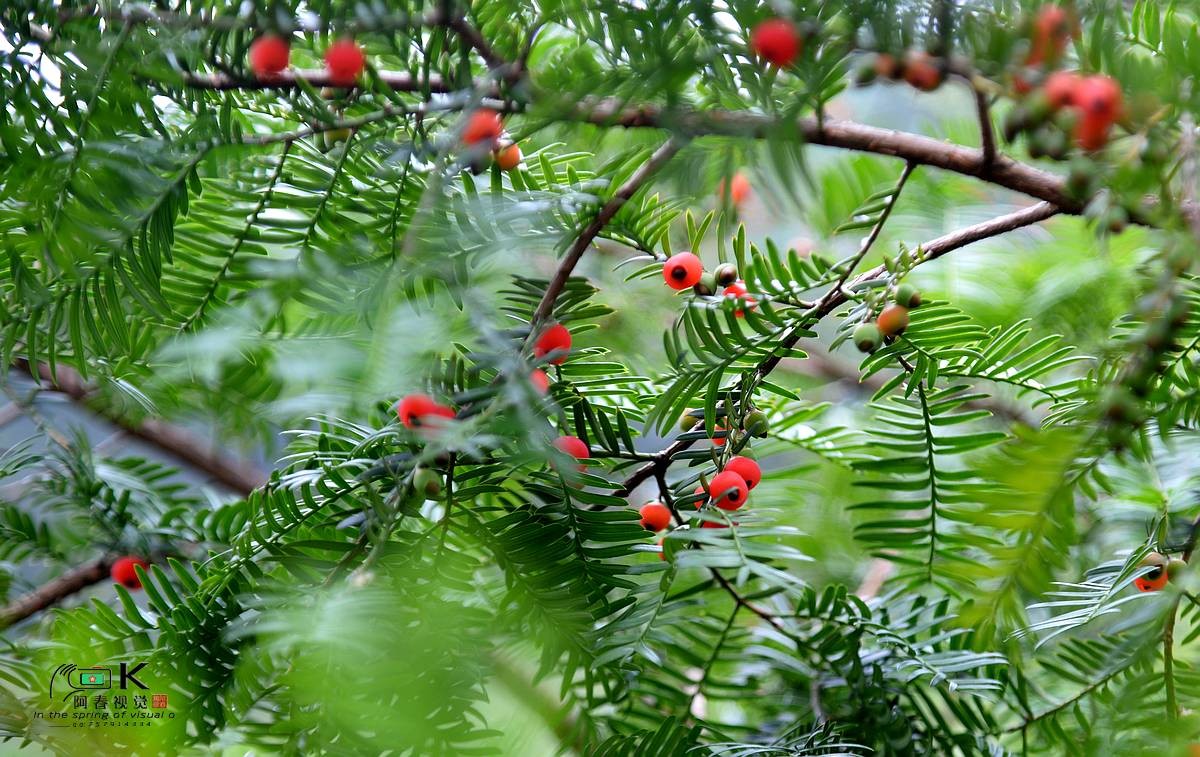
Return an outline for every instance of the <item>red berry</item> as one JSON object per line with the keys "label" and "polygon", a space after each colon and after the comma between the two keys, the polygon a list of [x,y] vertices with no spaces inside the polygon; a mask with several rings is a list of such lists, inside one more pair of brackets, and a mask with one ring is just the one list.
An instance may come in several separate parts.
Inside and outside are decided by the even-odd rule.
{"label": "red berry", "polygon": [[[579,438],[574,436],[564,435],[556,439],[553,443],[557,449],[579,460],[590,458],[590,450],[587,445]],[[586,470],[586,465],[580,464],[577,469],[581,471]]]}
{"label": "red berry", "polygon": [[550,384],[550,380],[546,372],[540,369],[534,369],[529,376],[530,381],[540,394],[547,394]]}
{"label": "red berry", "polygon": [[555,324],[544,331],[537,339],[534,346],[534,355],[539,358],[543,357],[553,352],[561,353],[556,357],[552,358],[549,362],[556,365],[560,365],[566,360],[567,354],[571,347],[572,341],[570,331],[560,324]]}
{"label": "red berry", "polygon": [[772,18],[759,23],[752,31],[750,41],[753,52],[774,65],[781,67],[789,65],[795,60],[802,47],[802,41],[794,25],[789,21],[779,18]]}
{"label": "red berry", "polygon": [[[721,435],[711,438],[712,443],[716,446],[724,446],[727,439],[727,435]],[[728,430],[723,424],[716,424],[714,427],[714,433],[719,432],[727,432]]]}
{"label": "red berry", "polygon": [[1168,574],[1166,570],[1163,566],[1158,566],[1148,574],[1135,579],[1134,583],[1137,589],[1142,592],[1154,592],[1162,590],[1168,584]]}
{"label": "red berry", "polygon": [[749,198],[752,188],[749,179],[743,174],[738,172],[731,179],[729,184],[728,193],[726,190],[726,184],[724,178],[719,182],[717,190],[718,197],[722,200],[729,199],[735,206],[741,204]]}
{"label": "red berry", "polygon": [[497,164],[503,171],[510,171],[516,168],[520,164],[522,157],[521,151],[518,145],[514,144],[496,151],[495,158]]}
{"label": "red berry", "polygon": [[1082,80],[1076,72],[1058,71],[1053,73],[1047,78],[1043,88],[1047,101],[1054,111],[1074,104],[1075,94]]}
{"label": "red berry", "polygon": [[1091,151],[1101,149],[1107,142],[1111,126],[1121,116],[1122,96],[1120,87],[1113,79],[1102,75],[1085,77],[1075,90],[1074,105],[1079,111],[1080,116],[1076,126],[1075,139],[1081,148]]}
{"label": "red berry", "polygon": [[703,272],[703,267],[699,258],[691,252],[680,252],[668,259],[663,268],[663,277],[668,286],[676,290],[681,290],[689,288],[699,282]]}
{"label": "red berry", "polygon": [[251,68],[257,77],[263,78],[275,76],[287,68],[289,63],[290,47],[288,41],[276,35],[268,34],[260,37],[251,44],[249,51],[249,59]]}
{"label": "red berry", "polygon": [[498,140],[503,131],[503,125],[499,113],[489,108],[481,108],[471,113],[462,132],[462,141],[468,145],[473,145],[483,143],[491,144]]}
{"label": "red berry", "polygon": [[657,543],[661,550],[658,554],[659,560],[665,561],[666,559],[665,548],[664,543],[666,538],[660,539]]}
{"label": "red berry", "polygon": [[1037,65],[1044,62],[1055,63],[1062,54],[1069,39],[1074,34],[1074,21],[1068,10],[1056,5],[1046,5],[1040,9],[1034,22],[1032,45],[1026,63],[1030,65]]}
{"label": "red berry", "polygon": [[645,528],[651,531],[660,531],[665,529],[669,526],[671,518],[671,512],[666,506],[658,502],[649,502],[638,509],[641,516],[641,525]]}
{"label": "red berry", "polygon": [[399,419],[406,428],[418,428],[433,425],[440,423],[439,419],[453,419],[456,415],[450,407],[438,403],[428,396],[423,394],[410,394],[401,399],[397,407],[397,414]]}
{"label": "red berry", "polygon": [[736,510],[746,503],[749,489],[745,480],[738,473],[731,471],[723,471],[715,476],[710,483],[709,490],[717,507],[726,510]]}
{"label": "red berry", "polygon": [[[755,310],[757,301],[753,296],[748,295],[744,281],[738,281],[725,287],[723,297],[744,303],[749,306],[751,310]],[[739,318],[744,317],[745,313],[744,309],[738,309],[734,311],[734,316]]]}
{"label": "red berry", "polygon": [[749,489],[753,490],[761,480],[762,476],[760,468],[756,461],[744,456],[734,456],[726,464],[723,470],[735,472],[744,479]]}
{"label": "red berry", "polygon": [[884,78],[893,80],[899,77],[902,72],[901,62],[894,56],[885,52],[877,55],[875,59],[874,68],[876,75]]}
{"label": "red berry", "polygon": [[909,326],[909,309],[894,303],[884,308],[877,318],[876,325],[881,333],[885,336],[894,336],[903,332]]}
{"label": "red berry", "polygon": [[728,523],[721,521],[712,521],[706,520],[701,523],[701,528],[707,528],[724,529],[729,527]]}
{"label": "red berry", "polygon": [[1122,96],[1120,85],[1110,77],[1102,75],[1094,75],[1085,78],[1079,83],[1075,98],[1075,104],[1084,116],[1093,116],[1106,118],[1111,121],[1115,121],[1120,115]]}
{"label": "red berry", "polygon": [[365,56],[355,41],[348,39],[342,39],[334,43],[326,50],[325,59],[327,72],[333,83],[344,86],[354,85],[365,66]]}
{"label": "red berry", "polygon": [[145,560],[132,556],[124,556],[114,561],[111,567],[111,578],[116,582],[130,589],[142,589],[142,584],[136,572],[135,567],[140,566],[144,569],[148,569],[149,565]]}
{"label": "red berry", "polygon": [[696,509],[701,509],[707,500],[707,491],[703,485],[698,485],[694,491],[694,495],[703,495],[702,498],[697,500],[695,504]]}
{"label": "red berry", "polygon": [[933,57],[922,51],[912,51],[906,57],[903,70],[903,77],[909,85],[921,91],[931,91],[936,89],[941,83],[943,79],[943,72]]}

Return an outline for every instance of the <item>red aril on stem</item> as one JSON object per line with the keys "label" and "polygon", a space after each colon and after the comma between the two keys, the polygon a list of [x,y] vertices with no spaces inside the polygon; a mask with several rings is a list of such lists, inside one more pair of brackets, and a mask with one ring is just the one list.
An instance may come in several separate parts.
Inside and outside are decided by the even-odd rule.
{"label": "red aril on stem", "polygon": [[1077,73],[1068,71],[1056,71],[1047,78],[1043,88],[1046,99],[1052,110],[1056,111],[1064,107],[1074,105],[1075,96],[1082,79]]}
{"label": "red aril on stem", "polygon": [[453,409],[437,402],[425,394],[416,393],[405,396],[397,405],[397,415],[402,424],[407,428],[420,428],[438,424],[446,419],[453,419],[455,415]]}
{"label": "red aril on stem", "polygon": [[933,91],[943,82],[943,70],[935,58],[924,51],[911,51],[906,57],[903,69],[903,75],[906,82],[911,86],[921,91]]}
{"label": "red aril on stem", "polygon": [[1149,573],[1134,580],[1134,584],[1139,591],[1143,593],[1161,591],[1167,584],[1169,579],[1167,571],[1164,567],[1160,566],[1155,568]]}
{"label": "red aril on stem", "polygon": [[140,566],[145,570],[150,566],[145,560],[134,556],[123,556],[114,561],[111,567],[110,574],[113,580],[130,589],[142,589],[142,584],[136,572],[136,567]]}
{"label": "red aril on stem", "polygon": [[749,198],[752,188],[750,181],[743,173],[739,172],[732,177],[729,183],[727,191],[725,179],[721,179],[717,187],[717,193],[718,197],[721,201],[730,200],[734,206],[739,206]]}
{"label": "red aril on stem", "polygon": [[895,336],[903,332],[909,326],[909,309],[897,304],[890,304],[883,309],[877,318],[876,325],[883,336]]}
{"label": "red aril on stem", "polygon": [[671,512],[665,505],[659,502],[648,502],[639,509],[639,513],[641,517],[641,525],[648,530],[653,531],[660,531],[665,529],[669,526],[671,518]]}
{"label": "red aril on stem", "polygon": [[522,154],[519,146],[514,143],[496,151],[495,158],[497,164],[501,170],[510,171],[518,167],[522,158]]}
{"label": "red aril on stem", "polygon": [[467,145],[485,144],[492,145],[498,140],[503,132],[503,124],[499,113],[489,108],[479,108],[470,114],[463,129],[462,140]]}
{"label": "red aril on stem", "polygon": [[[564,435],[557,438],[553,443],[556,448],[564,453],[573,457],[577,460],[582,460],[590,458],[590,450],[586,443],[577,437],[568,435]],[[577,467],[579,471],[586,471],[586,465],[580,463]]]}
{"label": "red aril on stem", "polygon": [[1074,31],[1074,20],[1069,11],[1058,5],[1048,4],[1040,9],[1034,21],[1032,33],[1032,43],[1025,65],[1055,64],[1062,55],[1068,42]]}
{"label": "red aril on stem", "polygon": [[[725,298],[734,300],[740,303],[744,303],[753,311],[756,307],[757,299],[748,294],[744,281],[738,281],[725,287],[723,294]],[[743,309],[739,308],[734,311],[734,316],[739,318],[744,317],[745,313]]]}
{"label": "red aril on stem", "polygon": [[533,369],[529,376],[530,381],[537,391],[541,394],[546,394],[549,390],[550,380],[546,372],[541,369]]}
{"label": "red aril on stem", "polygon": [[796,28],[790,21],[779,18],[773,18],[761,22],[751,31],[750,46],[755,54],[778,67],[788,66],[796,59],[802,47],[802,40]]}
{"label": "red aril on stem", "polygon": [[683,290],[694,286],[701,278],[703,274],[703,266],[699,258],[692,253],[684,251],[671,256],[665,263],[663,269],[663,277],[668,286],[676,290]]}
{"label": "red aril on stem", "polygon": [[722,470],[735,472],[742,477],[750,490],[753,490],[761,480],[762,476],[760,468],[756,461],[744,456],[735,456],[730,459]]}
{"label": "red aril on stem", "polygon": [[274,77],[286,69],[289,63],[290,51],[290,45],[284,38],[273,34],[265,34],[254,41],[249,48],[249,59],[251,68],[256,76],[262,78]]}
{"label": "red aril on stem", "polygon": [[560,365],[566,360],[567,354],[571,347],[572,341],[571,335],[568,329],[560,324],[554,324],[541,333],[534,345],[534,355],[539,358],[555,352],[562,353],[548,361],[556,365]]}
{"label": "red aril on stem", "polygon": [[745,480],[739,475],[732,471],[723,471],[715,476],[710,483],[709,489],[713,500],[717,507],[726,510],[735,510],[744,505],[748,497],[749,489]]}
{"label": "red aril on stem", "polygon": [[1100,75],[1086,77],[1076,88],[1073,104],[1079,113],[1075,135],[1077,144],[1085,150],[1093,151],[1102,148],[1107,142],[1112,124],[1120,117],[1122,104],[1122,94],[1119,84],[1109,77]]}
{"label": "red aril on stem", "polygon": [[357,43],[350,39],[343,39],[335,42],[327,49],[325,55],[326,69],[330,79],[336,86],[353,86],[365,67],[365,56]]}

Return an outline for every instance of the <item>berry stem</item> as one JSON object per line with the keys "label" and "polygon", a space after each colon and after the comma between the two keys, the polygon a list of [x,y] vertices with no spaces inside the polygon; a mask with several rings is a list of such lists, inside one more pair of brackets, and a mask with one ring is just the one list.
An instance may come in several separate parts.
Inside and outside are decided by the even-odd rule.
{"label": "berry stem", "polygon": [[1176,596],[1171,605],[1168,616],[1165,621],[1162,637],[1163,648],[1164,680],[1166,700],[1167,720],[1173,720],[1177,719],[1179,714],[1173,670],[1174,666],[1173,658],[1174,632],[1180,597]]}

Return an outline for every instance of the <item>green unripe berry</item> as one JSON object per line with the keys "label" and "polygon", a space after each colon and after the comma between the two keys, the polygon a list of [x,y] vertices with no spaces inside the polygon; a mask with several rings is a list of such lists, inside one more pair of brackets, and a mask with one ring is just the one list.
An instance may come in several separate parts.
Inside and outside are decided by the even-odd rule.
{"label": "green unripe berry", "polygon": [[1042,125],[1048,120],[1053,111],[1050,102],[1044,93],[1039,90],[1028,97],[1024,104],[1027,115],[1026,128],[1030,128]]}
{"label": "green unripe berry", "polygon": [[743,421],[743,426],[745,431],[752,436],[761,437],[765,437],[769,431],[769,422],[766,415],[762,412],[758,410],[754,410],[746,414]]}
{"label": "green unripe berry", "polygon": [[910,309],[919,307],[922,302],[921,296],[918,290],[910,284],[905,283],[898,286],[895,292],[894,299],[897,304]]}
{"label": "green unripe berry", "polygon": [[1153,137],[1147,137],[1143,141],[1139,151],[1139,157],[1142,162],[1155,165],[1160,165],[1165,163],[1170,159],[1169,151],[1163,140]]}
{"label": "green unripe berry", "polygon": [[1070,143],[1066,132],[1055,129],[1042,130],[1043,148],[1045,156],[1053,160],[1063,160],[1068,156],[1070,148]]}
{"label": "green unripe berry", "polygon": [[1096,176],[1096,168],[1090,160],[1081,157],[1071,161],[1067,179],[1067,188],[1071,195],[1078,199],[1086,198],[1091,192]]}
{"label": "green unripe berry", "polygon": [[1026,130],[1029,126],[1029,114],[1024,105],[1018,104],[1005,114],[1002,124],[1002,133],[1005,141],[1010,143],[1014,141],[1019,134]]}
{"label": "green unripe berry", "polygon": [[1103,225],[1106,230],[1113,234],[1119,234],[1128,226],[1129,218],[1128,212],[1122,206],[1112,206],[1102,219]]}
{"label": "green unripe berry", "polygon": [[693,286],[693,290],[697,295],[706,296],[711,296],[715,294],[717,287],[715,275],[709,272],[704,272],[697,284]]}
{"label": "green unripe berry", "polygon": [[866,86],[873,82],[877,77],[876,65],[873,57],[862,64],[855,70],[854,81],[857,86]]}
{"label": "green unripe berry", "polygon": [[1183,560],[1179,558],[1171,558],[1167,564],[1168,581],[1172,582],[1176,582],[1181,576],[1183,572],[1187,568],[1188,564]]}
{"label": "green unripe berry", "polygon": [[723,263],[715,268],[714,272],[715,282],[721,286],[728,286],[734,283],[738,280],[738,271],[735,265],[728,263]]}
{"label": "green unripe berry", "polygon": [[426,468],[418,468],[414,475],[413,484],[416,491],[426,497],[431,499],[436,498],[441,494],[442,488],[442,482],[440,476],[433,470]]}
{"label": "green unripe berry", "polygon": [[1120,386],[1115,386],[1108,391],[1102,400],[1102,410],[1105,417],[1109,420],[1116,423],[1132,423],[1138,419],[1139,411],[1138,404],[1128,390]]}
{"label": "green unripe berry", "polygon": [[680,418],[678,425],[680,431],[686,432],[691,431],[699,419],[691,414],[695,411],[688,410]]}
{"label": "green unripe berry", "polygon": [[878,327],[873,323],[863,323],[855,328],[852,335],[852,339],[856,347],[861,351],[865,353],[871,353],[878,349],[882,343],[882,335]]}
{"label": "green unripe berry", "polygon": [[1057,129],[1065,135],[1074,133],[1076,127],[1078,122],[1078,113],[1072,108],[1063,108],[1053,117],[1053,122]]}

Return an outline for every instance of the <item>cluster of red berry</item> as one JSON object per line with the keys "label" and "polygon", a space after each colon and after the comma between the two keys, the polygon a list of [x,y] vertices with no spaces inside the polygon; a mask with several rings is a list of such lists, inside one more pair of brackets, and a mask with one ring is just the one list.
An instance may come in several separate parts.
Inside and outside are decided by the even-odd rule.
{"label": "cluster of red berry", "polygon": [[[328,47],[325,53],[326,70],[331,83],[340,86],[354,86],[365,67],[365,56],[360,47],[352,39],[340,39]],[[288,67],[290,56],[290,43],[284,38],[274,34],[264,34],[256,39],[250,46],[249,57],[251,68],[258,78],[269,79],[276,77]]]}
{"label": "cluster of red berry", "polygon": [[1034,157],[1066,158],[1069,138],[1084,151],[1097,151],[1107,144],[1111,128],[1123,115],[1122,93],[1117,81],[1102,75],[1085,76],[1075,72],[1054,70],[1061,61],[1069,40],[1078,34],[1078,25],[1071,12],[1059,5],[1042,6],[1031,23],[1029,49],[1022,68],[1013,75],[1013,89],[1021,99],[1005,119],[1004,132],[1010,141],[1023,132],[1029,132],[1029,150]]}
{"label": "cluster of red berry", "polygon": [[[413,393],[403,397],[396,406],[396,412],[399,420],[406,428],[418,431],[435,430],[457,416],[453,408],[421,393]],[[536,358],[546,358],[549,364],[562,365],[568,355],[572,344],[571,332],[562,324],[553,324],[544,330],[534,343],[533,352]],[[419,467],[414,474],[414,486],[431,497],[435,497],[441,492],[441,481],[437,474]],[[583,441],[573,436],[561,436],[554,443],[558,449],[578,459],[590,458],[589,449]],[[542,368],[533,368],[528,376],[529,382],[539,394],[546,395],[550,387],[550,378]]]}
{"label": "cluster of red berry", "polygon": [[480,108],[471,113],[462,132],[462,140],[465,145],[490,148],[495,161],[502,170],[510,171],[518,167],[522,159],[522,154],[518,145],[503,138],[504,133],[502,120],[500,114],[489,108]]}
{"label": "cluster of red berry", "polygon": [[[503,126],[499,113],[487,108],[479,108],[471,114],[463,130],[462,141],[469,146],[483,145],[491,148],[493,157],[502,170],[511,171],[520,164],[522,157],[520,149],[514,142],[502,142]],[[325,52],[326,70],[330,81],[333,85],[348,87],[354,86],[365,67],[365,55],[354,40],[344,39],[333,43]],[[289,65],[290,45],[286,39],[274,34],[263,34],[252,43],[249,50],[250,67],[257,77],[268,80],[279,76]]]}
{"label": "cluster of red berry", "polygon": [[[752,459],[742,456],[736,456],[731,458],[707,485],[703,482],[695,489],[697,510],[709,504],[728,512],[736,511],[746,504],[750,491],[760,483],[762,476],[759,465]],[[670,526],[672,511],[661,502],[653,501],[645,504],[639,510],[642,527],[654,532],[663,531]],[[704,520],[701,528],[728,528],[727,524],[723,522]],[[660,559],[666,559],[665,553],[660,552]]]}
{"label": "cluster of red berry", "polygon": [[861,86],[871,83],[878,78],[890,82],[904,81],[917,90],[928,92],[937,89],[945,79],[946,71],[946,60],[921,50],[908,50],[901,58],[883,51],[867,58],[858,69],[854,81]]}
{"label": "cluster of red berry", "polygon": [[852,334],[852,340],[858,349],[866,353],[872,353],[880,347],[885,339],[893,339],[904,331],[909,325],[909,311],[920,306],[922,301],[920,293],[911,285],[902,284],[895,288],[893,296],[894,302],[885,306],[873,322],[865,322],[856,327]]}
{"label": "cluster of red berry", "polygon": [[744,281],[739,280],[737,268],[729,263],[721,264],[711,273],[706,272],[700,259],[692,252],[684,251],[671,256],[663,265],[663,278],[668,286],[678,291],[690,288],[697,294],[707,296],[714,295],[718,287],[723,287],[722,297],[732,300],[739,306],[734,312],[735,317],[744,317],[745,313],[744,307],[754,310],[757,305],[757,299],[748,293]]}

